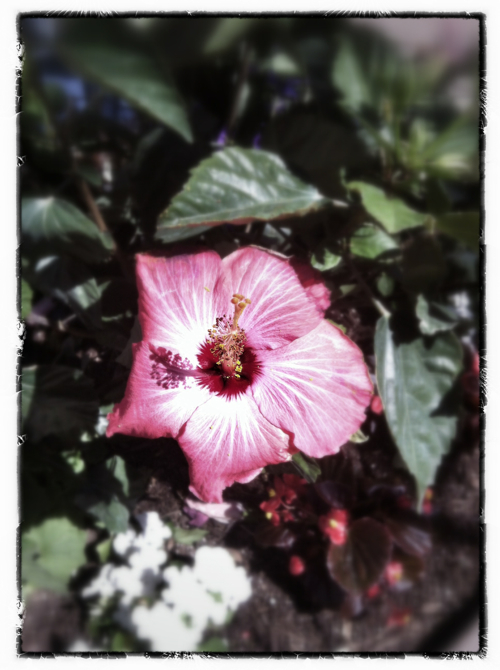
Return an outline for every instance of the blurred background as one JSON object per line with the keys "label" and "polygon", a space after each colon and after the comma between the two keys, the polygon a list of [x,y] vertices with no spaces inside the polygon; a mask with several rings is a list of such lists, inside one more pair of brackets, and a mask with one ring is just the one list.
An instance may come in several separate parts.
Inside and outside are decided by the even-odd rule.
{"label": "blurred background", "polygon": [[[366,19],[300,17],[249,17],[37,18],[24,15],[18,26],[24,47],[19,125],[21,239],[20,311],[26,330],[22,360],[21,471],[22,549],[21,590],[26,609],[22,651],[437,651],[450,648],[450,636],[476,614],[479,590],[480,287],[479,283],[481,103],[478,18]],[[224,256],[240,246],[255,244],[298,258],[325,281],[332,292],[331,317],[362,349],[385,406],[388,424],[374,415],[362,429],[374,453],[390,454],[390,486],[401,486],[407,472],[409,494],[427,519],[435,548],[411,589],[345,614],[331,604],[296,597],[296,583],[280,584],[253,546],[238,538],[233,519],[186,510],[187,464],[175,443],[117,436],[105,439],[106,415],[123,396],[131,364],[131,343],[139,340],[133,254],[143,251],[175,252],[192,244],[208,246]],[[328,206],[255,217],[254,223],[211,225],[209,186],[197,225],[189,225],[169,207],[199,165],[204,179],[218,181],[206,159],[230,148],[265,151],[279,158],[288,174],[329,202]],[[450,428],[441,430],[424,411],[433,450],[426,473],[411,463],[401,436],[400,408],[388,409],[376,363],[376,326],[381,307],[392,313],[391,326],[396,346],[444,346],[426,369],[439,401]],[[435,378],[438,359],[455,372],[453,389]],[[253,507],[238,486],[228,501]],[[226,565],[227,591],[214,564]],[[419,395],[407,382],[397,393]],[[238,186],[252,192],[252,178]]]}

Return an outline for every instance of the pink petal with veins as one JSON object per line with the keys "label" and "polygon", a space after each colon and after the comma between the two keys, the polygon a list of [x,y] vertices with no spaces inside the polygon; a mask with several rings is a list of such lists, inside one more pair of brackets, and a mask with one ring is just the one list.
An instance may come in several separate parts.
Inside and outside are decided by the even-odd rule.
{"label": "pink petal with veins", "polygon": [[165,351],[165,355],[158,354],[147,342],[133,344],[133,363],[124,398],[108,416],[109,423],[106,434],[109,437],[116,433],[120,433],[154,439],[169,436],[176,437],[181,427],[198,407],[209,399],[210,393],[208,389],[200,386],[194,377],[184,374],[192,369],[187,359],[183,362],[181,358],[174,360],[175,356]]}
{"label": "pink petal with veins", "polygon": [[136,267],[139,296],[139,317],[144,341],[175,350],[190,358],[194,364],[199,348],[216,317],[225,312],[230,312],[231,287],[226,287],[221,274],[222,266],[220,257],[215,252],[208,251],[190,255],[182,255],[166,258],[139,254]]}
{"label": "pink petal with veins", "polygon": [[287,450],[289,438],[285,433],[269,423],[259,411],[250,393],[243,393],[235,396],[213,395],[209,401],[202,405],[195,411],[178,437],[178,441],[186,456],[190,467],[191,490],[201,499],[208,502],[222,502],[222,490],[236,481],[244,483],[256,476],[265,465],[287,461],[290,457]]}
{"label": "pink petal with veins", "polygon": [[331,292],[326,286],[322,278],[321,273],[316,270],[309,264],[303,262],[297,259],[291,258],[290,263],[297,274],[298,278],[305,290],[308,297],[315,305],[321,317],[323,317],[326,311],[330,307],[331,301]]}
{"label": "pink petal with veins", "polygon": [[280,347],[304,335],[317,326],[321,319],[314,304],[307,296],[295,272],[288,262],[274,255],[255,248],[243,248],[232,253],[222,261],[223,269],[227,283],[234,293],[239,293],[250,299],[251,303],[245,311],[239,323],[244,328],[250,345],[255,349]]}
{"label": "pink petal with veins", "polygon": [[294,445],[309,456],[318,457],[336,453],[352,434],[356,432],[365,419],[365,409],[370,402],[372,385],[362,354],[358,347],[337,328],[323,320],[315,329],[303,337],[279,349],[259,352],[262,373],[251,386],[253,395],[262,414],[273,424],[292,433]]}

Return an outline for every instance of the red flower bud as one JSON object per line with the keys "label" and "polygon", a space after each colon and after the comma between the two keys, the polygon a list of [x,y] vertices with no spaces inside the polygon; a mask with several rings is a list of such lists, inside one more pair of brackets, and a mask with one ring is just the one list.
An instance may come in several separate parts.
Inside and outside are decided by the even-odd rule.
{"label": "red flower bud", "polygon": [[370,406],[371,411],[375,413],[376,414],[381,414],[383,410],[383,406],[381,398],[376,395],[372,398]]}
{"label": "red flower bud", "polygon": [[301,574],[305,571],[305,565],[304,561],[300,557],[296,555],[291,555],[289,563],[289,571],[293,576],[297,576]]}

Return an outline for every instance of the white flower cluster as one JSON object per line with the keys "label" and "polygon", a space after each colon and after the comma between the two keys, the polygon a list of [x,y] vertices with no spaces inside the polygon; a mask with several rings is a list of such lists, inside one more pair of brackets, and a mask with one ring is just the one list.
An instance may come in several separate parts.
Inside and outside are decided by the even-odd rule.
{"label": "white flower cluster", "polygon": [[[143,530],[138,536],[132,529],[115,537],[113,548],[129,565],[118,566],[105,565],[98,576],[83,592],[84,598],[99,595],[103,600],[119,593],[119,602],[114,619],[138,638],[149,642],[152,651],[195,651],[208,625],[222,625],[233,611],[251,596],[251,585],[244,568],[236,566],[228,551],[218,547],[202,547],[196,551],[194,566],[172,567],[161,570],[161,566],[166,563],[167,553],[163,547],[164,541],[172,535],[170,529],[162,523],[155,511],[137,516]],[[167,585],[151,608],[139,602],[134,608],[134,601],[144,597],[154,597],[158,587],[165,581]]]}

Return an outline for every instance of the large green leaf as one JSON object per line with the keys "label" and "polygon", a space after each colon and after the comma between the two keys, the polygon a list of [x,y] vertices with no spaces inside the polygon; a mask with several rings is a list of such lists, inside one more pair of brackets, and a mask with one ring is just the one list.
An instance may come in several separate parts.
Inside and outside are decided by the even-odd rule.
{"label": "large green leaf", "polygon": [[76,527],[67,518],[56,518],[47,520],[39,526],[32,528],[22,535],[22,582],[32,587],[48,589],[58,592],[65,592],[70,576],[86,561],[84,550],[86,543],[86,532]]}
{"label": "large green leaf", "polygon": [[181,193],[174,197],[171,204],[159,218],[156,237],[161,240],[168,236],[172,228],[214,225],[225,223],[235,223],[242,224],[257,220],[263,221],[304,214],[317,209],[328,202],[314,187],[307,185],[290,173],[279,157],[265,151],[233,147],[222,150],[202,162],[192,171],[191,176]]}
{"label": "large green leaf", "polygon": [[76,68],[127,100],[134,106],[140,109],[178,133],[190,143],[193,139],[192,133],[182,99],[170,76],[166,75],[161,66],[157,63],[144,51],[134,50],[111,44],[76,44],[66,49],[65,55]]}
{"label": "large green leaf", "polygon": [[477,251],[479,246],[480,228],[480,216],[478,212],[451,212],[443,215],[437,218],[434,224],[437,231],[444,233],[460,241],[473,250]]}
{"label": "large green leaf", "polygon": [[392,237],[380,228],[372,224],[365,224],[355,232],[350,241],[350,250],[354,255],[366,258],[372,259],[376,258],[386,251],[399,248]]}
{"label": "large green leaf", "polygon": [[87,262],[101,262],[108,258],[113,247],[113,243],[109,235],[100,232],[96,225],[76,207],[69,202],[55,197],[39,198],[25,197],[22,201],[22,231],[23,235],[22,246],[23,254],[37,257],[57,253],[66,253]]}
{"label": "large green leaf", "polygon": [[351,182],[347,184],[348,188],[359,192],[363,205],[368,213],[372,216],[391,234],[398,233],[404,230],[420,226],[424,224],[427,216],[409,208],[402,200],[396,197],[391,197],[384,193],[384,191],[372,185],[362,182]]}
{"label": "large green leaf", "polygon": [[389,426],[403,458],[416,480],[419,501],[421,501],[426,487],[432,484],[442,457],[448,450],[456,431],[457,416],[438,415],[438,411],[444,396],[451,388],[461,369],[462,352],[459,342],[452,334],[446,334],[438,338],[428,347],[421,338],[407,344],[396,345],[386,317],[381,317],[377,323],[375,342],[377,384]]}
{"label": "large green leaf", "polygon": [[73,429],[90,430],[95,426],[98,410],[98,403],[92,382],[80,371],[70,367],[55,365],[42,365],[35,368],[27,368],[23,369],[22,386],[22,411],[24,426],[34,440],[38,440],[47,435],[68,431]]}

